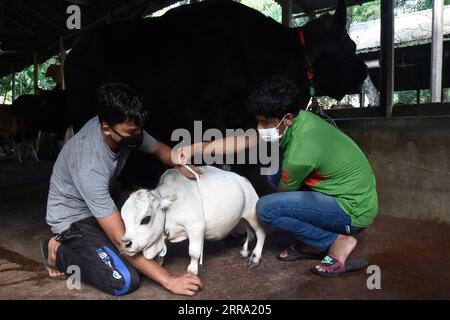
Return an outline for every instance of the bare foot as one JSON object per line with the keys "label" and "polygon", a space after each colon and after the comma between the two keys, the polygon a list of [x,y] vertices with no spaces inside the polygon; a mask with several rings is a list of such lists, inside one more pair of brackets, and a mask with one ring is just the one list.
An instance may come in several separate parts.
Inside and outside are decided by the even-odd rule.
{"label": "bare foot", "polygon": [[[48,249],[48,257],[47,262],[49,266],[55,266],[56,262],[56,254],[58,247],[62,244],[56,240],[55,237],[54,237],[49,240]],[[64,272],[61,272],[55,268],[49,267],[47,269],[50,276],[50,277],[54,277],[62,275],[64,275]]]}
{"label": "bare foot", "polygon": [[[354,249],[357,243],[357,239],[352,236],[344,235],[338,235],[338,237],[330,248],[328,254],[334,258],[340,261],[345,265],[347,259],[350,254]],[[318,271],[325,272],[326,270],[319,265],[315,266]]]}

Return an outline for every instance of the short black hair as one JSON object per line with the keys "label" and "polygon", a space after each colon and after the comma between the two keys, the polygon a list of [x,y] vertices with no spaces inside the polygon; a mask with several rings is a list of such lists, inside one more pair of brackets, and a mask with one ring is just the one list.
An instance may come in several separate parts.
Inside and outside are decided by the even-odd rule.
{"label": "short black hair", "polygon": [[294,82],[282,76],[276,76],[267,80],[250,95],[248,102],[250,104],[250,108],[256,112],[256,115],[262,115],[266,117],[272,117],[280,119],[288,113],[292,113],[295,117],[297,115],[300,109],[300,94]]}
{"label": "short black hair", "polygon": [[96,108],[100,122],[104,121],[111,126],[128,121],[129,121],[139,126],[143,126],[146,120],[148,113],[148,101],[143,97],[138,95],[136,91],[131,87],[122,83],[107,83],[100,86],[97,91],[95,100]]}

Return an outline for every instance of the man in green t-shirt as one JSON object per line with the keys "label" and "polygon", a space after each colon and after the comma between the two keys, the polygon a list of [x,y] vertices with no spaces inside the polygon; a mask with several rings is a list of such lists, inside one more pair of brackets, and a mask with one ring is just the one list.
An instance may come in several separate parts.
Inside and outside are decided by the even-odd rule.
{"label": "man in green t-shirt", "polygon": [[[336,276],[346,272],[364,268],[368,263],[363,260],[347,260],[357,243],[354,235],[362,231],[372,223],[378,211],[378,205],[375,179],[371,166],[361,150],[349,137],[319,117],[307,111],[299,111],[299,92],[291,81],[278,77],[266,83],[253,93],[248,101],[255,111],[258,122],[258,130],[262,139],[269,142],[279,141],[282,154],[281,168],[277,174],[268,177],[269,182],[277,192],[260,198],[256,208],[258,216],[262,222],[276,229],[288,232],[297,239],[297,243],[286,249],[278,256],[279,260],[322,259],[321,263],[310,269],[313,273],[324,276]],[[229,137],[211,142],[200,142],[177,150],[178,163],[187,163],[195,154],[203,152],[206,147],[228,154],[247,149],[256,142],[248,142],[244,137]],[[228,148],[228,142],[234,142],[232,149]]]}
{"label": "man in green t-shirt", "polygon": [[282,260],[290,260],[323,258],[321,262],[311,269],[313,273],[324,276],[335,276],[347,272],[364,268],[367,263],[361,260],[346,260],[358,242],[353,235],[362,231],[372,223],[378,211],[378,206],[375,177],[367,158],[352,139],[321,118],[307,111],[298,111],[298,92],[294,84],[287,80],[279,79],[266,84],[256,91],[250,99],[256,110],[260,135],[266,141],[279,141],[282,153],[281,169],[277,174],[269,177],[269,181],[278,192],[262,197],[257,204],[257,213],[262,222],[273,227],[290,233],[300,242],[283,251],[278,258]]}

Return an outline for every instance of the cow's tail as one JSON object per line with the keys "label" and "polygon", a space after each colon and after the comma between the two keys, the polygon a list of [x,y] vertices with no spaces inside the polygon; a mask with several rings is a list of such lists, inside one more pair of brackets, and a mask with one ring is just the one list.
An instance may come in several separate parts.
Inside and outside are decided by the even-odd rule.
{"label": "cow's tail", "polygon": [[245,194],[245,212],[254,212],[256,209],[256,204],[259,199],[259,197],[256,191],[250,181],[246,178],[242,176],[240,176],[241,183],[243,190]]}

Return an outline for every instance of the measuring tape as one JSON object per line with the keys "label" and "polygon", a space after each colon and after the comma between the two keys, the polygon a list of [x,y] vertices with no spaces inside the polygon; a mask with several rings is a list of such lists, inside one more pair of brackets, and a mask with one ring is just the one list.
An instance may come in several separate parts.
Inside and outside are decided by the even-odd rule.
{"label": "measuring tape", "polygon": [[[196,180],[196,182],[198,190],[199,198],[201,205],[204,222],[206,227],[205,211],[204,204],[201,193],[200,186],[200,175],[187,165],[183,165],[183,167],[184,167],[193,174]],[[203,239],[201,248],[200,259],[200,266],[204,265],[203,264],[203,251],[204,239]]]}

